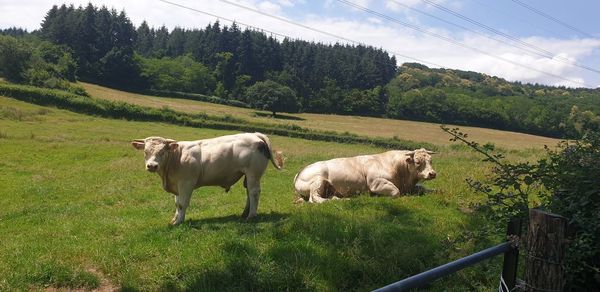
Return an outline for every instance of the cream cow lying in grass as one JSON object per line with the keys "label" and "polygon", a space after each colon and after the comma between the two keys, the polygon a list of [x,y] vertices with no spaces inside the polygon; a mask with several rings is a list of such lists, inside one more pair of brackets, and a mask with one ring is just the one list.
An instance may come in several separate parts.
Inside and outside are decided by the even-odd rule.
{"label": "cream cow lying in grass", "polygon": [[435,153],[422,148],[414,151],[390,151],[379,154],[333,159],[314,163],[301,170],[294,179],[295,192],[304,199],[310,202],[320,203],[333,198],[345,197],[365,192],[396,197],[403,194],[415,191],[419,181],[434,179],[436,174],[431,165],[431,155]]}
{"label": "cream cow lying in grass", "polygon": [[177,141],[160,137],[150,137],[143,139],[137,139],[132,142],[132,146],[139,150],[144,150],[146,170],[157,173],[162,178],[162,186],[164,190],[175,195],[176,211],[171,223],[175,225],[184,222],[186,209],[188,207],[193,190],[202,186],[221,186],[227,191],[243,176],[245,176],[244,183],[247,193],[247,202],[241,217],[250,219],[256,216],[260,192],[260,180],[265,171],[269,161],[278,169],[284,167],[280,152],[273,152],[269,138],[261,133],[245,133],[195,141]]}

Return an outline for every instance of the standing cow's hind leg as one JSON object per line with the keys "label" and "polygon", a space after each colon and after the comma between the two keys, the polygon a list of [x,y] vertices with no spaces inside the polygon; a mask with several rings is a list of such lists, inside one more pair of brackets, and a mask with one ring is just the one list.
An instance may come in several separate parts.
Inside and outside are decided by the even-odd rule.
{"label": "standing cow's hind leg", "polygon": [[245,207],[241,217],[245,219],[248,216],[250,208],[250,194],[248,188],[246,175],[244,178],[243,185],[246,190],[247,198]]}
{"label": "standing cow's hind leg", "polygon": [[255,217],[256,217],[260,194],[261,190],[260,183],[260,176],[246,174],[247,182],[248,206],[247,205],[248,213],[246,219],[247,221]]}

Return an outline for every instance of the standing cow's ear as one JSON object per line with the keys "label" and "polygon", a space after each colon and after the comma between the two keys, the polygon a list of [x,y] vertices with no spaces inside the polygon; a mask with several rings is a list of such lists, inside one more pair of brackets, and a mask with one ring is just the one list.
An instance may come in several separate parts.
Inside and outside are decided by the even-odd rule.
{"label": "standing cow's ear", "polygon": [[136,149],[139,150],[143,150],[145,147],[145,143],[143,141],[137,140],[135,140],[131,142],[132,146]]}
{"label": "standing cow's ear", "polygon": [[168,146],[170,151],[172,151],[178,148],[179,146],[180,145],[176,142],[171,142],[173,143],[169,143]]}

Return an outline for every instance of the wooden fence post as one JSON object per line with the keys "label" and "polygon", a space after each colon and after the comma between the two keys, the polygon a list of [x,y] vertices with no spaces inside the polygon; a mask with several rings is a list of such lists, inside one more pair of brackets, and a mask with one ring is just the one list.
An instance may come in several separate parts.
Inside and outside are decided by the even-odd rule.
{"label": "wooden fence post", "polygon": [[530,209],[529,214],[529,221],[527,237],[526,261],[524,283],[525,281],[525,291],[562,291],[565,286],[565,273],[563,265],[566,247],[567,225],[567,219],[561,216],[535,209]]}
{"label": "wooden fence post", "polygon": [[[519,248],[522,226],[522,219],[513,219],[508,223],[507,230],[507,239],[514,242],[517,245],[512,247],[515,247],[504,254],[502,273],[502,277],[506,286],[510,292],[515,286],[517,277],[518,266],[519,252]],[[504,290],[504,286],[502,289]]]}

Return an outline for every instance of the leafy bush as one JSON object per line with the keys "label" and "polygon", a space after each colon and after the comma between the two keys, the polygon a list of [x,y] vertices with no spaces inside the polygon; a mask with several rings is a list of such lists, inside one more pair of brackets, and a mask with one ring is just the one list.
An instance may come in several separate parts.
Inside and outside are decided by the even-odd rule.
{"label": "leafy bush", "polygon": [[246,98],[248,102],[253,108],[271,111],[274,117],[276,116],[276,112],[297,112],[301,106],[295,92],[289,87],[267,79],[266,81],[258,82],[248,88],[246,94]]}
{"label": "leafy bush", "polygon": [[354,89],[345,94],[341,102],[342,113],[351,114],[375,116],[383,112],[387,101],[386,90],[379,86],[372,89],[362,90]]}
{"label": "leafy bush", "polygon": [[0,35],[0,74],[8,80],[18,82],[25,80],[25,72],[29,66],[29,64],[32,54],[32,49],[30,45],[21,40],[19,40],[13,37]]}
{"label": "leafy bush", "polygon": [[491,162],[494,166],[492,170],[491,183],[485,183],[469,180],[467,182],[471,188],[486,195],[488,200],[480,207],[495,224],[495,232],[502,232],[503,225],[511,218],[527,218],[529,207],[543,208],[568,218],[576,231],[575,236],[568,249],[565,263],[569,284],[575,290],[592,290],[600,285],[600,132],[588,131],[581,140],[570,143],[566,141],[560,142],[556,151],[546,148],[547,156],[534,163],[507,163],[501,154],[496,153],[492,145],[483,145],[467,140],[467,134],[460,132],[458,128],[452,129],[442,126],[442,129],[453,136],[452,140],[462,142],[485,157],[484,161]]}
{"label": "leafy bush", "polygon": [[163,90],[177,92],[188,92],[209,94],[215,89],[216,83],[215,79],[208,68],[202,64],[195,61],[191,56],[186,55],[175,58],[164,57],[160,59],[150,58],[144,58],[140,56],[136,56],[140,61],[142,71],[141,75],[148,79],[150,88],[156,90]]}
{"label": "leafy bush", "polygon": [[548,209],[553,212],[569,218],[576,230],[576,235],[569,247],[566,264],[570,280],[575,289],[591,290],[595,287],[600,287],[600,132],[589,131],[581,140],[571,143],[564,141],[559,144],[559,150],[553,151],[548,149],[548,158],[540,161],[539,179],[549,191],[545,204]]}
{"label": "leafy bush", "polygon": [[52,76],[60,79],[64,79],[71,82],[76,82],[77,64],[72,56],[71,51],[68,47],[56,45],[46,41],[43,41],[36,45],[34,52],[34,56],[40,61],[37,62],[44,63],[48,67],[48,71],[52,72]]}
{"label": "leafy bush", "polygon": [[7,36],[0,36],[0,74],[12,81],[19,82],[41,87],[61,89],[77,94],[83,95],[87,95],[84,89],[78,86],[73,85],[68,81],[75,81],[77,66],[67,48],[44,41],[39,40],[27,42]]}
{"label": "leafy bush", "polygon": [[477,209],[485,211],[486,215],[491,219],[490,222],[497,222],[496,231],[501,232],[504,228],[506,223],[513,218],[527,218],[529,207],[534,194],[538,189],[533,186],[535,174],[539,166],[528,163],[520,163],[512,164],[505,161],[503,154],[495,152],[495,147],[491,144],[480,145],[479,143],[467,140],[468,134],[460,132],[458,128],[451,129],[441,125],[442,130],[452,135],[451,141],[460,141],[484,157],[483,161],[492,163],[493,165],[490,183],[485,183],[467,179],[467,184],[476,191],[485,194],[487,198],[483,204],[475,206]]}

